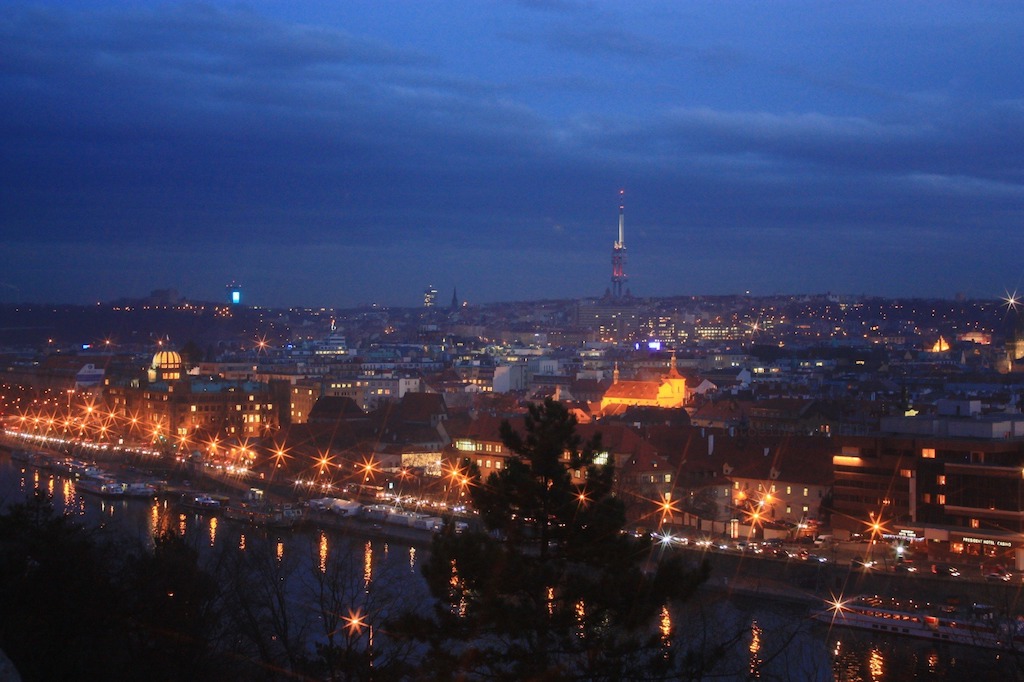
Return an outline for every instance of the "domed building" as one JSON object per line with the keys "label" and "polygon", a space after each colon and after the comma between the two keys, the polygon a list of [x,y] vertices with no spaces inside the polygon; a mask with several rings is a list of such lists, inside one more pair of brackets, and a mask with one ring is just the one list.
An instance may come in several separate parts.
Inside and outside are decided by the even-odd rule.
{"label": "domed building", "polygon": [[181,354],[172,350],[159,350],[146,369],[146,381],[141,381],[139,376],[125,377],[109,382],[106,387],[107,400],[112,414],[126,421],[131,420],[135,434],[153,442],[187,438],[197,433],[214,434],[221,438],[257,438],[277,428],[279,423],[277,404],[279,399],[269,384],[264,382],[231,380],[215,375],[192,375],[187,372]]}
{"label": "domed building", "polygon": [[183,364],[180,354],[171,350],[161,350],[155,354],[148,371],[148,383],[166,382],[179,381],[182,377],[183,372],[182,370]]}

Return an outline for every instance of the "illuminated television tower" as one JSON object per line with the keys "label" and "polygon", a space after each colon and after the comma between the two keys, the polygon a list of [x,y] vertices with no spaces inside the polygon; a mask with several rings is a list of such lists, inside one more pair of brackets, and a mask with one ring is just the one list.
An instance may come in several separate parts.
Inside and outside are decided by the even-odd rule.
{"label": "illuminated television tower", "polygon": [[614,242],[612,254],[612,262],[611,293],[616,298],[622,298],[623,285],[627,278],[624,268],[626,261],[626,248],[624,240],[624,190],[620,190],[618,240]]}

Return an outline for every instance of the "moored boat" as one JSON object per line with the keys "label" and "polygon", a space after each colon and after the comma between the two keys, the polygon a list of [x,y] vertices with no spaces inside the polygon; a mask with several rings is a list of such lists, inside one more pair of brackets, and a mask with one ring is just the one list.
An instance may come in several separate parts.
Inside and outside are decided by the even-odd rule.
{"label": "moored boat", "polygon": [[240,502],[242,503],[229,504],[226,508],[224,514],[228,519],[247,523],[258,526],[273,528],[293,528],[303,523],[306,519],[306,511],[304,507],[289,504],[279,505],[269,505]]}
{"label": "moored boat", "polygon": [[76,484],[76,489],[80,491],[100,495],[100,496],[119,497],[124,495],[124,484],[109,478],[95,477],[86,477],[79,480]]}
{"label": "moored boat", "polygon": [[153,484],[142,482],[132,482],[130,483],[124,483],[124,494],[126,497],[141,498],[151,498],[155,497],[157,492],[156,488]]}
{"label": "moored boat", "polygon": [[64,474],[73,474],[85,468],[87,464],[72,457],[65,456],[54,460],[52,465],[54,470]]}
{"label": "moored boat", "polygon": [[183,494],[179,501],[179,506],[195,511],[206,514],[216,514],[221,512],[224,508],[223,501],[208,494],[197,493],[195,494]]}
{"label": "moored boat", "polygon": [[928,603],[871,596],[859,596],[849,600],[834,600],[828,609],[814,614],[815,619],[828,624],[935,641],[996,649],[1024,650],[1024,622],[1020,619],[998,619],[992,606],[973,604],[964,608],[951,605],[936,606]]}

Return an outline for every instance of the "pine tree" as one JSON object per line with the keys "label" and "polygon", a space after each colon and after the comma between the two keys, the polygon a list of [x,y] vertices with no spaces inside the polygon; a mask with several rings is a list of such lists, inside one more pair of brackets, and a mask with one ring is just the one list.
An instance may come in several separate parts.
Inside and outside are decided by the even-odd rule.
{"label": "pine tree", "polygon": [[[595,463],[602,451],[599,437],[584,443],[576,432],[576,420],[561,404],[550,400],[530,408],[522,434],[505,422],[502,426],[502,440],[513,455],[502,469],[482,481],[476,470],[471,500],[483,519],[486,531],[441,534],[436,540],[424,572],[438,606],[430,618],[408,617],[395,627],[418,635],[431,644],[425,672],[435,679],[618,679],[672,677],[675,652],[656,625],[663,608],[688,597],[706,575],[706,567],[687,569],[677,557],[653,561],[649,538],[636,539],[622,531],[625,520],[623,503],[615,496],[613,463]],[[587,472],[583,478],[573,478],[574,471]]]}

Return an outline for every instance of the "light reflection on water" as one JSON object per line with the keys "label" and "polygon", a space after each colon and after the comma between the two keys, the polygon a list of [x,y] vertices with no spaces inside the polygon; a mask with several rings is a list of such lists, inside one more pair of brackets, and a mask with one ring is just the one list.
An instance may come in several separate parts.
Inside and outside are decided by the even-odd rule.
{"label": "light reflection on water", "polygon": [[833,680],[844,682],[901,682],[905,680],[941,680],[945,681],[1016,680],[1024,679],[1024,660],[1018,655],[964,646],[932,643],[926,640],[913,639],[873,632],[835,628],[828,636]]}
{"label": "light reflection on water", "polygon": [[363,565],[363,574],[364,588],[369,587],[373,577],[373,547],[371,541],[366,541],[364,546]]}
{"label": "light reflection on water", "polygon": [[872,682],[877,682],[883,679],[884,675],[884,659],[881,653],[877,647],[872,647],[869,656],[869,671]]}
{"label": "light reflection on water", "polygon": [[760,677],[760,671],[763,660],[760,658],[762,630],[757,621],[752,621],[750,629],[751,633],[751,640],[748,648],[750,656],[749,669],[749,675],[750,679],[755,679]]}
{"label": "light reflection on water", "polygon": [[[277,536],[271,531],[239,524],[217,517],[180,509],[166,499],[113,499],[80,492],[73,476],[12,462],[7,452],[0,449],[0,508],[29,499],[34,490],[41,489],[50,495],[55,510],[88,525],[93,524],[118,528],[152,547],[154,537],[171,530],[194,546],[201,544],[207,553],[227,543],[244,553],[252,543],[253,536],[270,538],[274,557],[279,561],[283,560],[291,543],[296,542],[302,555],[301,543],[313,543],[318,568],[324,572],[334,547],[332,531],[292,532]],[[364,588],[375,578],[377,565],[389,560],[391,542],[360,540],[358,544],[361,557],[360,566]],[[413,547],[402,546],[400,556],[411,574],[419,575],[419,561],[421,554]]]}
{"label": "light reflection on water", "polygon": [[[996,653],[950,648],[937,648],[926,642],[879,638],[873,634],[811,624],[805,609],[759,601],[734,607],[715,597],[708,613],[696,618],[689,612],[684,619],[668,609],[662,611],[659,626],[662,635],[697,624],[699,633],[710,632],[726,623],[745,628],[749,633],[734,654],[735,671],[716,679],[773,679],[840,680],[844,682],[887,682],[914,679],[947,680],[1024,679],[1024,664],[997,658]],[[338,550],[351,552],[355,579],[366,589],[392,553],[406,575],[419,576],[423,552],[404,545],[393,554],[389,542],[342,539],[330,532],[321,530],[275,537],[271,532],[196,513],[181,513],[167,500],[107,500],[77,491],[73,478],[11,462],[5,452],[0,451],[0,506],[20,502],[40,487],[52,496],[55,509],[85,523],[118,527],[151,545],[153,536],[172,529],[208,554],[225,545],[243,552],[267,539],[278,562],[294,547],[293,556],[305,556],[315,571],[327,572],[329,557]],[[462,580],[453,564],[451,579],[453,613],[465,613],[466,604],[461,594]],[[408,579],[408,588],[425,595],[425,586]],[[780,655],[776,649],[781,638],[791,648]]]}

